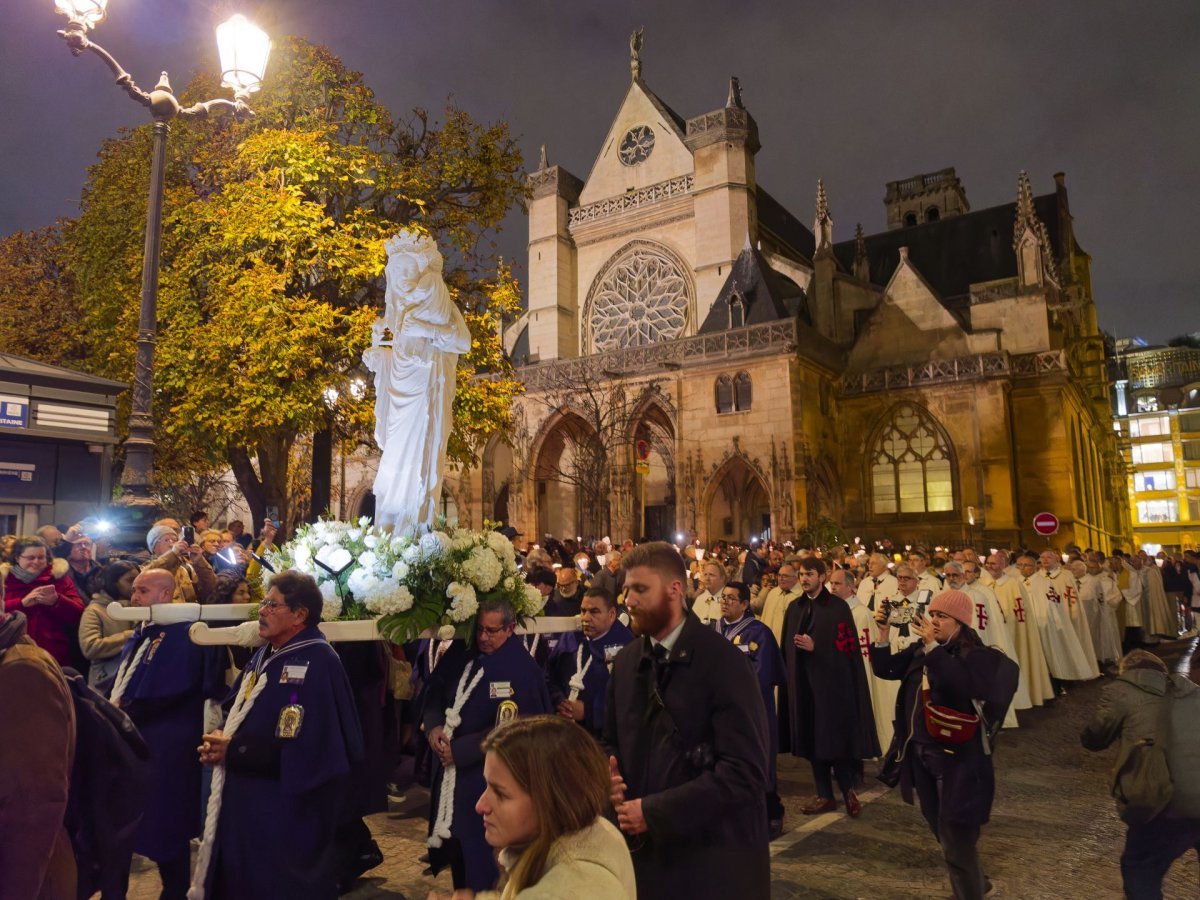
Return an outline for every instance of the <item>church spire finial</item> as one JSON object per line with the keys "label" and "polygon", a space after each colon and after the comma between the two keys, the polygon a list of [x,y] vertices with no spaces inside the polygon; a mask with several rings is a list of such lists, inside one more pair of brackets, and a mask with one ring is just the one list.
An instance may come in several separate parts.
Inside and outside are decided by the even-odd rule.
{"label": "church spire finial", "polygon": [[816,214],[813,231],[816,241],[816,249],[819,251],[832,248],[832,230],[833,224],[822,179],[818,179],[816,205]]}
{"label": "church spire finial", "polygon": [[729,108],[744,109],[741,91],[740,82],[737,76],[730,76],[729,92],[726,107]]}
{"label": "church spire finial", "polygon": [[643,46],[644,38],[644,25],[631,34],[629,43],[630,51],[630,63],[632,78],[635,80],[641,80],[642,68],[641,51]]}
{"label": "church spire finial", "polygon": [[546,144],[544,142],[540,147],[538,171],[544,171],[549,167]]}
{"label": "church spire finial", "polygon": [[1034,216],[1034,204],[1030,179],[1026,171],[1022,170],[1019,175],[1017,207],[1018,220],[1027,220]]}
{"label": "church spire finial", "polygon": [[869,262],[865,240],[865,235],[861,223],[857,223],[855,233],[855,253],[853,267],[854,277],[862,281],[869,281]]}

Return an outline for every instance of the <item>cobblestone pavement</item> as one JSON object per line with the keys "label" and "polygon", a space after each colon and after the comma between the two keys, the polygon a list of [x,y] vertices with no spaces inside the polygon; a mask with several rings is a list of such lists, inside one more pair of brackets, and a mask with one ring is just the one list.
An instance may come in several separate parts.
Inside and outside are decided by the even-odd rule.
{"label": "cobblestone pavement", "polygon": [[[997,756],[997,795],[991,821],[983,830],[979,849],[1000,900],[1051,898],[1102,900],[1121,898],[1118,858],[1125,834],[1105,787],[1113,753],[1093,754],[1082,749],[1077,738],[1107,679],[1074,688],[1050,708],[1020,713],[1021,728],[1003,733]],[[948,898],[950,894],[937,845],[916,809],[903,803],[897,790],[886,790],[869,776],[863,813],[856,821],[839,812],[811,818],[798,814],[803,799],[812,795],[811,775],[805,761],[780,757],[780,791],[789,809],[783,836],[772,844],[772,899],[809,898],[889,900],[893,898]],[[421,875],[427,793],[416,788],[388,812],[368,820],[387,861],[346,896],[358,900],[397,898],[424,900],[430,888],[450,889],[446,871],[437,879]],[[1199,897],[1196,859],[1190,853],[1174,865],[1164,885],[1164,895],[1172,900]],[[136,864],[129,897],[149,900],[159,894],[154,868]]]}

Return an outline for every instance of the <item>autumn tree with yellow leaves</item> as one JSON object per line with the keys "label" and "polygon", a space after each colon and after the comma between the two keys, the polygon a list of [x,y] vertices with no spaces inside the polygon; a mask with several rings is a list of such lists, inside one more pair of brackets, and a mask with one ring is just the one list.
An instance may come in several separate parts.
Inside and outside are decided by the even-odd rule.
{"label": "autumn tree with yellow leaves", "polygon": [[[489,237],[525,191],[520,154],[505,124],[482,126],[451,105],[437,121],[421,109],[397,122],[355,73],[326,49],[294,38],[277,43],[262,91],[254,97],[255,117],[245,120],[174,121],[169,137],[155,367],[156,481],[168,483],[202,467],[231,467],[257,521],[271,505],[289,520],[288,480],[298,438],[332,425],[345,447],[370,434],[373,392],[348,392],[383,301],[384,241],[401,227],[416,226],[434,235],[446,257],[446,281],[472,332],[472,349],[460,359],[450,450],[452,461],[467,465],[487,438],[507,425],[511,398],[520,390],[501,349],[498,324],[519,312],[519,294],[511,272],[495,262]],[[62,241],[77,321],[69,325],[84,344],[84,367],[98,375],[129,381],[133,374],[150,140],[149,124],[105,143],[87,181],[79,219],[66,226]],[[211,78],[201,75],[181,95],[183,104],[219,90]],[[334,409],[324,399],[329,389],[340,391]]]}

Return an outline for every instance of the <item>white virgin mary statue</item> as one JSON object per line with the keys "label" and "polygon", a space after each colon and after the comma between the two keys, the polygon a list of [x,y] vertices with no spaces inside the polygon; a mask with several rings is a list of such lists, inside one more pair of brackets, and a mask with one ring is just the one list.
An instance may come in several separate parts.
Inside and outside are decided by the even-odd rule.
{"label": "white virgin mary statue", "polygon": [[470,335],[462,314],[454,304],[442,276],[443,258],[431,236],[406,228],[387,242],[385,313],[372,327],[372,346],[363,354],[364,363],[374,374],[376,394],[374,435],[382,453],[373,489],[376,499],[375,523],[401,533],[431,528],[440,500],[456,383],[456,368],[459,355],[470,349]]}

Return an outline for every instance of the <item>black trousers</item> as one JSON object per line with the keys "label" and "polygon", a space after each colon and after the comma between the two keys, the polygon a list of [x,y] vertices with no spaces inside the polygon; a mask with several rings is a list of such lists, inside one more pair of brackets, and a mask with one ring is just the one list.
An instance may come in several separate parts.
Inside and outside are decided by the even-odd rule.
{"label": "black trousers", "polygon": [[1128,900],[1162,900],[1162,880],[1175,860],[1195,847],[1200,854],[1200,820],[1159,817],[1146,825],[1129,826],[1120,862],[1125,893]]}
{"label": "black trousers", "polygon": [[940,816],[943,771],[946,764],[953,764],[938,746],[911,744],[911,750],[915,752],[913,771],[915,789],[918,795],[922,813],[941,846],[955,900],[982,900],[986,891],[986,879],[977,850],[980,828],[976,825],[946,822]]}
{"label": "black trousers", "polygon": [[833,782],[835,778],[843,795],[856,787],[856,777],[857,761],[848,759],[837,760],[812,760],[811,764],[818,797],[822,799],[834,799]]}

